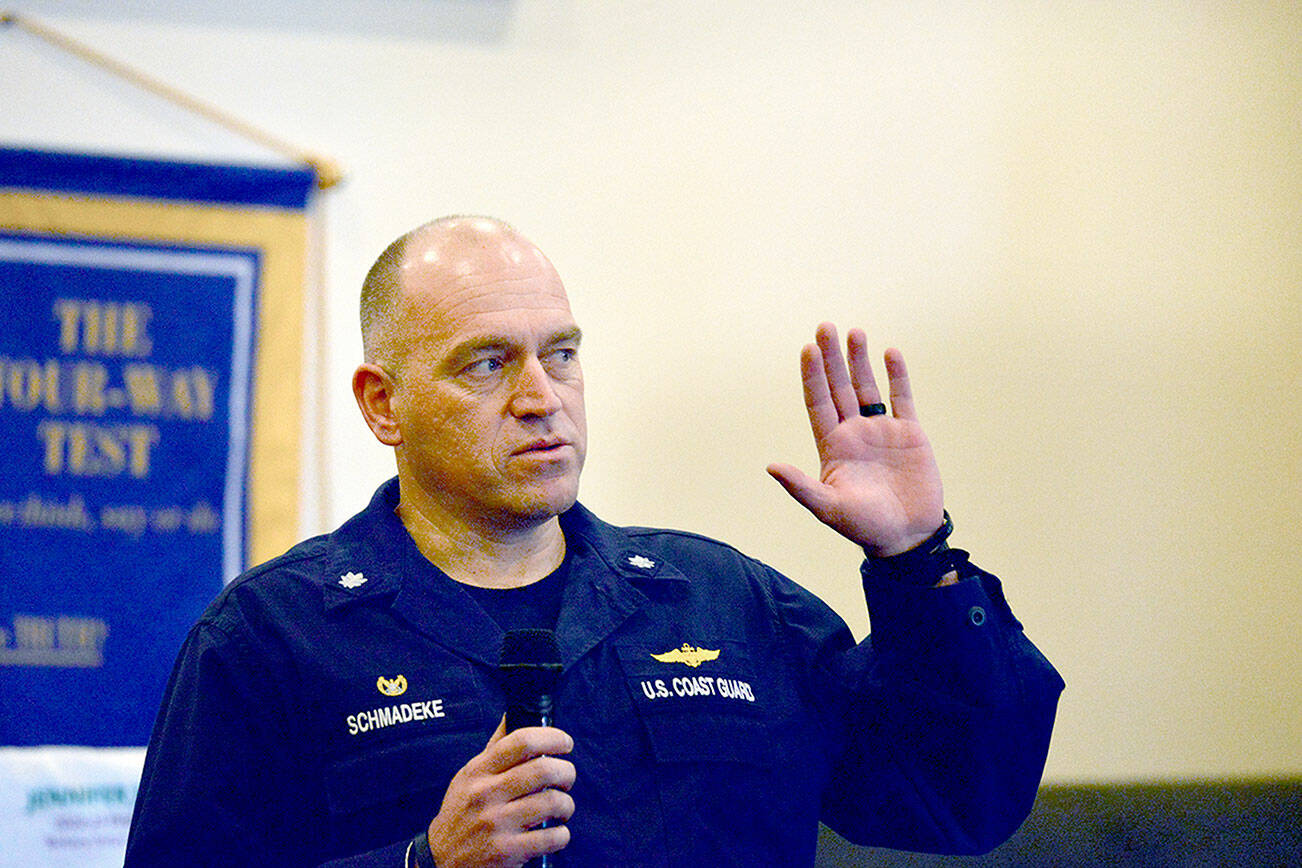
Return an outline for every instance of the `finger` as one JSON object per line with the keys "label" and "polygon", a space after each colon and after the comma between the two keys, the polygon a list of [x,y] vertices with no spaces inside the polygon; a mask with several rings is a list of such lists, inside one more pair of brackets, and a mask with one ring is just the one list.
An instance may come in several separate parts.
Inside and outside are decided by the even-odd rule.
{"label": "finger", "polygon": [[567,792],[557,789],[548,789],[527,795],[512,802],[509,809],[510,816],[508,821],[510,825],[523,831],[533,829],[545,822],[550,821],[558,825],[566,822],[573,816],[575,809],[575,802]]}
{"label": "finger", "polygon": [[766,468],[768,473],[782,485],[789,495],[816,516],[824,512],[828,506],[823,484],[792,465],[781,463],[773,463]]}
{"label": "finger", "polygon": [[506,717],[504,713],[496,729],[491,736],[486,746],[491,746],[502,739],[506,733],[505,725]]}
{"label": "finger", "polygon": [[895,417],[914,421],[918,420],[908,373],[902,353],[898,349],[892,348],[886,351],[885,358],[890,390],[892,412]]}
{"label": "finger", "polygon": [[816,345],[811,344],[804,347],[801,354],[801,373],[805,404],[816,443],[822,443],[826,436],[836,427],[840,419],[830,394],[825,374],[821,352]]}
{"label": "finger", "polygon": [[565,848],[571,840],[571,835],[567,825],[559,824],[540,829],[532,829],[521,834],[521,841],[520,854],[527,859],[532,859],[547,853],[555,853]]}
{"label": "finger", "polygon": [[549,788],[567,791],[574,785],[576,770],[573,764],[567,760],[551,757],[539,757],[511,768],[499,775],[499,787],[508,799],[518,799]]}
{"label": "finger", "polygon": [[849,369],[859,407],[881,402],[880,390],[877,384],[867,349],[867,341],[865,333],[859,329],[851,329],[847,338]]}
{"label": "finger", "polygon": [[573,739],[562,730],[552,727],[523,727],[496,739],[485,752],[484,770],[491,774],[500,773],[540,756],[561,755],[568,754],[573,748]]}
{"label": "finger", "polygon": [[859,404],[855,396],[855,391],[847,371],[847,367],[839,343],[835,326],[830,323],[823,323],[818,328],[816,334],[818,346],[822,355],[824,371],[832,401],[841,420],[857,416]]}
{"label": "finger", "polygon": [[[504,864],[521,865],[545,853],[557,852],[569,844],[572,835],[565,823],[574,813],[573,801],[567,794],[552,791],[556,797],[540,793],[511,803],[493,820],[495,842],[493,846],[491,864]],[[545,828],[540,825],[547,821],[551,821]]]}

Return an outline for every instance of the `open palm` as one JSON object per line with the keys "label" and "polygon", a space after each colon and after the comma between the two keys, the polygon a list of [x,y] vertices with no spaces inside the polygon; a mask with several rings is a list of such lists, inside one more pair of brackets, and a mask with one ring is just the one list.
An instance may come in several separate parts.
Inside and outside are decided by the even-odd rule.
{"label": "open palm", "polygon": [[842,355],[835,326],[825,322],[817,329],[816,342],[802,349],[801,370],[805,401],[820,460],[818,480],[789,464],[774,463],[767,470],[798,501],[825,523],[875,556],[887,556],[909,550],[930,536],[943,522],[943,488],[931,446],[918,422],[905,363],[898,350],[887,350],[885,357],[889,385],[891,413],[863,416],[860,408],[883,402],[867,355],[865,334],[856,328],[848,334],[846,355]]}

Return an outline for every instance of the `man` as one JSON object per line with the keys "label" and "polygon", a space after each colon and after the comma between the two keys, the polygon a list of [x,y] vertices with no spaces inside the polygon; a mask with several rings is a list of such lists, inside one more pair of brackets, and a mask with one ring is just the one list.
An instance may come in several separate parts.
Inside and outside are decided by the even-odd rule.
{"label": "man", "polygon": [[[509,226],[484,218],[445,218],[410,232],[387,249],[367,277],[362,304],[365,361],[354,374],[353,390],[371,432],[395,452],[398,477],[380,488],[369,507],[332,534],[307,541],[228,586],[192,631],[178,659],[147,758],[127,855],[128,865],[193,864],[516,866],[549,852],[567,866],[810,865],[820,819],[860,843],[945,852],[981,852],[1001,842],[1026,816],[1038,785],[1062,680],[1020,632],[995,579],[949,548],[939,473],[916,415],[903,358],[888,351],[889,414],[872,373],[862,332],[851,331],[843,357],[834,328],[824,324],[801,357],[804,392],[822,466],[817,481],[786,464],[768,470],[812,514],[866,550],[863,581],[875,628],[870,640],[855,646],[842,620],[797,584],[726,546],[686,533],[608,526],[575,502],[587,442],[579,336],[561,280],[542,252]],[[555,726],[504,730],[496,665],[506,629],[555,628],[564,665],[555,692]]]}

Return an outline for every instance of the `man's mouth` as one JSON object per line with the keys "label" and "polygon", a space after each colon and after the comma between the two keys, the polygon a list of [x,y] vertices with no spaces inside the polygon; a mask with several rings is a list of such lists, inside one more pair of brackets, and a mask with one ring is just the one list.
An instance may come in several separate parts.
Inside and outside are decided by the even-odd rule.
{"label": "man's mouth", "polygon": [[533,454],[541,454],[543,455],[556,452],[570,445],[568,441],[558,438],[547,438],[534,441],[519,449],[514,454],[518,455]]}

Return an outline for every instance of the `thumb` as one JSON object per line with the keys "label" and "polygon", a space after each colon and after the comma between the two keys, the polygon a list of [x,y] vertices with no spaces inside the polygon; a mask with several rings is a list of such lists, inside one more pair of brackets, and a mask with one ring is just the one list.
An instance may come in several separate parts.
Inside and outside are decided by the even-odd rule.
{"label": "thumb", "polygon": [[773,463],[766,468],[767,472],[782,485],[789,495],[816,516],[823,514],[829,506],[823,484],[792,465],[781,463]]}
{"label": "thumb", "polygon": [[502,739],[506,733],[506,717],[504,713],[496,729],[490,737],[486,747],[491,746]]}

